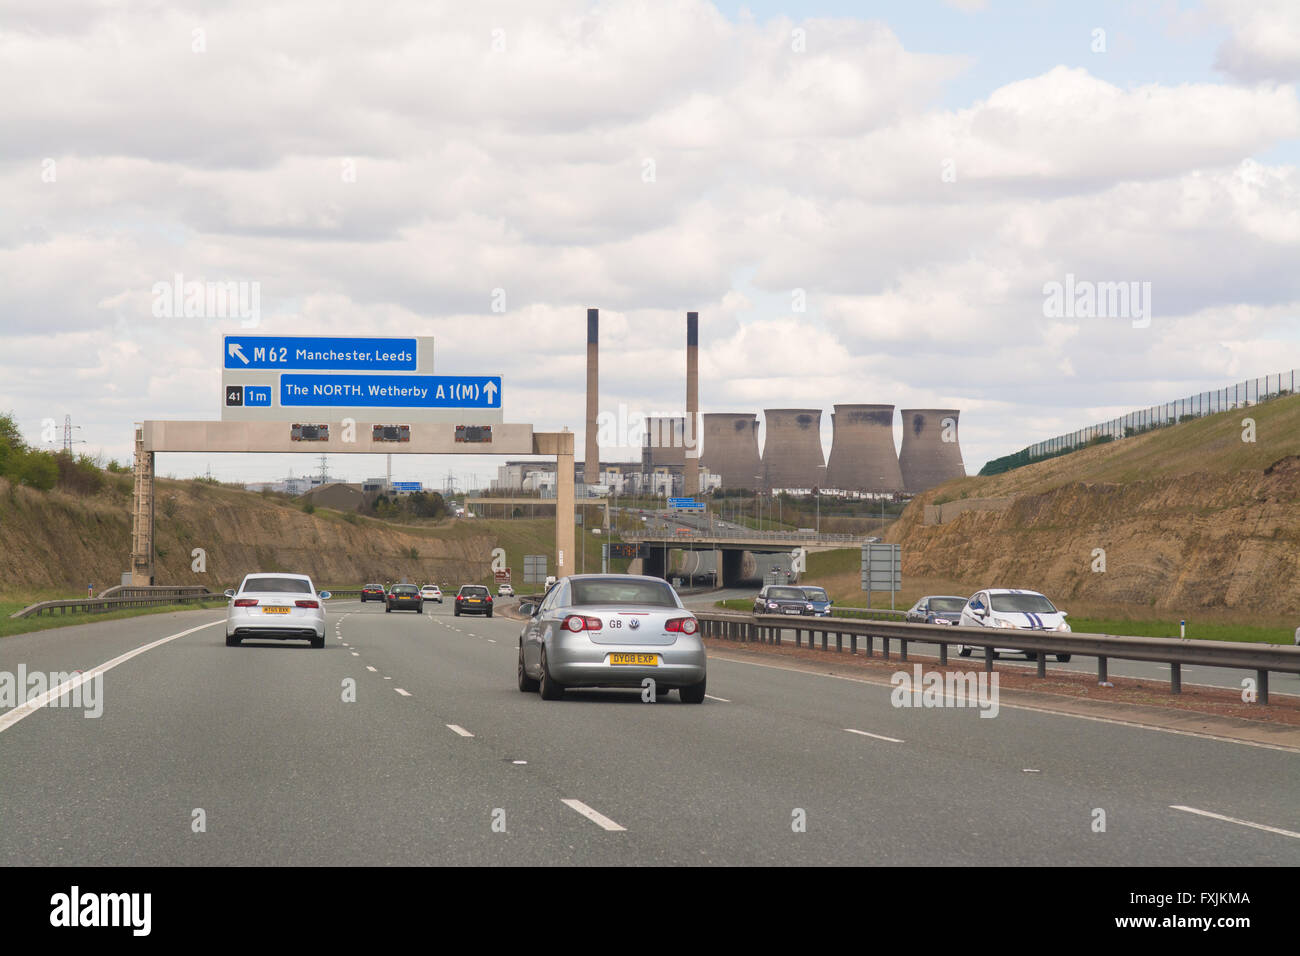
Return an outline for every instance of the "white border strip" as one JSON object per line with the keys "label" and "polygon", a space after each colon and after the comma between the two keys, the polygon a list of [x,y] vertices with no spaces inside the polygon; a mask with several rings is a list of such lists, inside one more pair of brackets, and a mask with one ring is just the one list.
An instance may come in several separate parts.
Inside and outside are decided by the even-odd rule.
{"label": "white border strip", "polygon": [[147,651],[172,641],[212,626],[223,625],[227,622],[223,619],[192,628],[160,639],[139,647],[80,674],[66,681],[18,707],[0,717],[0,733],[39,709],[68,693],[86,681],[103,674],[117,666]]}
{"label": "white border strip", "polygon": [[845,731],[851,733],[889,742],[902,743],[905,742],[900,739],[871,733],[850,728],[844,728]]}
{"label": "white border strip", "polygon": [[1264,825],[1182,805],[1169,805],[1172,809],[1244,826],[1268,832],[1293,838],[1300,839],[1300,833]]}
{"label": "white border strip", "polygon": [[578,800],[570,798],[563,798],[563,803],[594,822],[607,831],[624,831],[627,829]]}

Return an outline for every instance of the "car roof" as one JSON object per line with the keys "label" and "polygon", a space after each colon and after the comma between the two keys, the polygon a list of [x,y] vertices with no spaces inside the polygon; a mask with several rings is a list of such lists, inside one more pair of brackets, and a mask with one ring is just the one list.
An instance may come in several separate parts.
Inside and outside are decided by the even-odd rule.
{"label": "car roof", "polygon": [[1040,592],[1034,590],[1024,589],[998,588],[982,588],[981,590],[991,594],[1028,594],[1042,596],[1046,597]]}
{"label": "car roof", "polygon": [[950,598],[964,601],[969,600],[967,596],[948,594],[929,594],[921,597],[918,601],[925,600],[930,600],[936,598]]}
{"label": "car roof", "polygon": [[245,575],[245,579],[269,578],[289,578],[309,581],[312,579],[308,575],[292,573],[266,572],[257,572]]}

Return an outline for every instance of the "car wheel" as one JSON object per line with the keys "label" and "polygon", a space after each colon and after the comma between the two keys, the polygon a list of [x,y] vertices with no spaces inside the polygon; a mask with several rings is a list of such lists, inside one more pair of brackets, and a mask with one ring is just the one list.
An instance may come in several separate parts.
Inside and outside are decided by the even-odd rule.
{"label": "car wheel", "polygon": [[539,686],[539,681],[528,676],[525,669],[522,652],[522,648],[520,648],[517,667],[518,687],[521,692],[529,693],[536,692]]}
{"label": "car wheel", "polygon": [[494,615],[493,614],[492,610],[488,610],[486,613],[486,617],[490,618]]}
{"label": "car wheel", "polygon": [[1065,663],[1069,662],[1071,658],[1071,654],[1057,654],[1056,658],[1058,662]]}
{"label": "car wheel", "polygon": [[564,687],[553,679],[549,672],[544,648],[541,653],[541,676],[539,687],[541,698],[545,700],[560,700],[564,694]]}
{"label": "car wheel", "polygon": [[226,646],[230,647],[239,646],[241,645],[241,639],[234,635],[226,635]]}
{"label": "car wheel", "polygon": [[956,645],[957,653],[962,657],[969,657],[971,653],[971,647],[964,645]]}
{"label": "car wheel", "polygon": [[392,607],[387,605],[386,604],[385,611],[387,613],[392,611]]}
{"label": "car wheel", "polygon": [[325,639],[323,635],[311,639],[311,647],[317,649],[323,649],[325,645]]}
{"label": "car wheel", "polygon": [[1024,652],[1026,660],[1032,661],[1036,661],[1038,657],[1037,652]]}
{"label": "car wheel", "polygon": [[679,694],[683,703],[696,704],[700,704],[705,700],[706,680],[702,680],[697,684],[679,688]]}
{"label": "car wheel", "polygon": [[454,609],[454,616],[460,616],[461,612],[459,608]]}

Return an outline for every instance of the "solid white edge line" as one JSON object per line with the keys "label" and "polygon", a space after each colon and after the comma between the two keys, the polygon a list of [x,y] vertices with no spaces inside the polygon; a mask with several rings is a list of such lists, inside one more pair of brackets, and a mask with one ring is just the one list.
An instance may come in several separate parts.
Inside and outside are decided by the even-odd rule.
{"label": "solid white edge line", "polygon": [[845,731],[851,733],[889,742],[903,743],[904,741],[900,739],[871,733],[850,728],[844,728]]}
{"label": "solid white edge line", "polygon": [[446,724],[446,727],[453,731],[455,733],[463,737],[471,738],[475,735],[459,725],[453,724]]}
{"label": "solid white edge line", "polygon": [[[1000,707],[1004,709],[1020,710],[1098,722],[1139,729],[1197,738],[1225,743],[1242,745],[1291,753],[1300,753],[1300,748],[1221,736],[1212,734],[1168,728],[1111,718],[1020,704],[1001,702]],[[844,675],[829,674],[745,660],[711,656],[710,659],[733,663],[800,673],[815,677],[825,677],[852,682],[892,688],[896,685],[883,681],[871,681]]]}
{"label": "solid white edge line", "polygon": [[394,690],[398,693],[404,696],[408,697],[412,696],[409,692],[401,688],[394,687]]}
{"label": "solid white edge line", "polygon": [[366,669],[371,672],[377,672],[377,668],[374,668],[376,667],[370,665],[366,665]]}
{"label": "solid white edge line", "polygon": [[720,702],[732,702],[728,699],[714,696],[713,695],[705,694],[704,696],[708,699],[714,700]]}
{"label": "solid white edge line", "polygon": [[608,832],[624,831],[627,829],[580,801],[572,798],[563,798],[562,802],[585,817],[591,820]]}
{"label": "solid white edge line", "polygon": [[68,680],[14,709],[0,718],[0,732],[4,731],[37,710],[68,693],[86,681],[103,674],[121,664],[156,647],[212,626],[223,625],[227,622],[223,619],[194,627],[160,639],[134,649],[82,673]]}
{"label": "solid white edge line", "polygon": [[1170,805],[1171,809],[1190,813],[1268,832],[1293,838],[1300,839],[1300,833],[1252,822],[1186,806],[1178,805]]}

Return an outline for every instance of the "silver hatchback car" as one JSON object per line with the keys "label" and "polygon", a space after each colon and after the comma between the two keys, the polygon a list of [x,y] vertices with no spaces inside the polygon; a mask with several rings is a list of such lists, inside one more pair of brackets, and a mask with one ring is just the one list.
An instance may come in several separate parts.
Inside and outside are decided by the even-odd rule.
{"label": "silver hatchback car", "polygon": [[526,692],[539,691],[544,700],[560,699],[568,687],[641,687],[647,677],[654,681],[656,697],[676,689],[685,703],[703,703],[706,685],[706,652],[699,634],[699,621],[684,607],[674,589],[663,579],[643,575],[574,575],[560,579],[537,606],[520,608],[531,614],[520,634],[517,670],[519,690]]}

